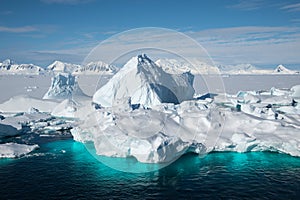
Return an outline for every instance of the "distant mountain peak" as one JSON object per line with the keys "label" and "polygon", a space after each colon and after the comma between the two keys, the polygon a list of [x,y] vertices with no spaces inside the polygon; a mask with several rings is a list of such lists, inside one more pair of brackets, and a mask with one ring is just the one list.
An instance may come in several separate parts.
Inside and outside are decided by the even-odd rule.
{"label": "distant mountain peak", "polygon": [[3,61],[2,64],[3,65],[11,65],[16,63],[14,61],[10,59],[7,59]]}
{"label": "distant mountain peak", "polygon": [[286,67],[281,64],[277,66],[274,71],[275,72],[281,73],[282,72],[290,72],[290,70],[286,68]]}

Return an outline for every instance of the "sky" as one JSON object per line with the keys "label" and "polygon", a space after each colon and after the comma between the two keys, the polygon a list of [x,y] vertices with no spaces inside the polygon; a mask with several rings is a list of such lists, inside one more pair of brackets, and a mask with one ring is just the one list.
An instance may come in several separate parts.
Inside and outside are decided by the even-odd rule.
{"label": "sky", "polygon": [[[0,61],[9,58],[18,63],[33,63],[44,67],[56,60],[80,64],[93,48],[103,41],[117,34],[133,29],[147,27],[156,27],[170,29],[187,35],[199,43],[217,64],[230,65],[245,63],[250,63],[262,68],[274,68],[279,64],[283,64],[290,68],[300,69],[300,0],[294,0],[156,0],[0,0]],[[128,43],[136,38],[131,36]],[[168,40],[175,45],[176,41]]]}

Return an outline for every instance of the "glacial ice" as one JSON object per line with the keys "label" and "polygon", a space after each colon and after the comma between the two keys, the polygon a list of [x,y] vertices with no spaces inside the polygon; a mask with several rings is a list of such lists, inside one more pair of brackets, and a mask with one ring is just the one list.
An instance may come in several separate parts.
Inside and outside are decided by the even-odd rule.
{"label": "glacial ice", "polygon": [[234,151],[238,152],[259,151],[274,151],[289,154],[293,156],[300,156],[300,126],[299,105],[297,101],[299,86],[295,86],[291,89],[280,89],[272,88],[268,91],[242,91],[235,95],[221,94],[206,96],[209,98],[192,99],[193,92],[185,78],[184,85],[190,92],[178,102],[174,102],[170,98],[165,101],[161,101],[162,97],[149,87],[149,83],[156,84],[166,83],[164,79],[174,84],[174,77],[160,71],[144,55],[132,59],[104,86],[97,91],[93,98],[94,102],[102,106],[93,111],[75,127],[71,131],[75,140],[85,143],[93,143],[97,154],[105,156],[120,157],[135,157],[138,161],[146,163],[161,163],[170,162],[187,152],[194,152],[198,154],[204,154],[213,151]]}
{"label": "glacial ice", "polygon": [[86,97],[86,96],[82,91],[79,86],[77,82],[76,77],[68,73],[58,73],[52,79],[51,85],[49,89],[45,95],[44,95],[43,99],[67,99],[79,97]]}
{"label": "glacial ice", "polygon": [[11,112],[13,113],[26,112],[30,111],[33,108],[37,109],[41,112],[51,112],[53,109],[58,103],[56,102],[45,100],[43,100],[31,97],[24,95],[19,95],[21,96],[16,96],[11,98],[7,101],[1,104],[0,105],[0,111],[3,112]]}
{"label": "glacial ice", "polygon": [[40,147],[37,145],[28,145],[24,144],[10,143],[6,143],[4,144],[0,144],[0,158],[14,158],[23,156]]}
{"label": "glacial ice", "polygon": [[[295,86],[290,89],[281,89],[273,88],[263,91],[241,91],[235,95],[223,94],[209,94],[198,96],[194,95],[193,77],[190,73],[180,74],[169,74],[165,72],[147,57],[144,55],[133,58],[105,85],[94,94],[93,99],[83,94],[74,76],[67,74],[57,74],[53,79],[45,98],[50,100],[42,100],[24,96],[14,97],[0,105],[1,116],[0,125],[0,137],[21,135],[26,132],[26,127],[31,131],[43,134],[52,131],[71,129],[74,140],[86,143],[92,143],[98,155],[117,157],[133,157],[143,163],[162,163],[171,162],[187,152],[193,152],[201,155],[214,151],[234,151],[238,152],[261,151],[274,151],[300,157],[300,86]],[[24,155],[38,146],[25,146],[14,143],[0,145],[0,157],[12,157]]]}
{"label": "glacial ice", "polygon": [[185,100],[193,99],[194,89],[192,86],[193,82],[193,75],[189,73],[185,73],[180,75],[172,75],[165,72],[145,55],[140,55],[139,57],[134,57],[126,63],[122,69],[110,79],[108,83],[99,89],[93,96],[93,102],[98,104],[103,107],[112,107],[116,100],[131,97],[131,104],[140,104],[146,107],[150,107],[165,102],[179,103]]}

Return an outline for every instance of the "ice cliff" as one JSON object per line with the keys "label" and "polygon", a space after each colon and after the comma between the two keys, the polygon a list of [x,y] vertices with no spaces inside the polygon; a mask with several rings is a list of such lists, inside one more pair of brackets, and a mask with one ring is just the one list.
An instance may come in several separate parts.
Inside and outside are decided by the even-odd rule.
{"label": "ice cliff", "polygon": [[68,73],[58,73],[52,79],[51,85],[49,89],[45,95],[44,95],[43,99],[68,99],[76,97],[86,96],[82,91],[79,86],[75,76],[72,75]]}

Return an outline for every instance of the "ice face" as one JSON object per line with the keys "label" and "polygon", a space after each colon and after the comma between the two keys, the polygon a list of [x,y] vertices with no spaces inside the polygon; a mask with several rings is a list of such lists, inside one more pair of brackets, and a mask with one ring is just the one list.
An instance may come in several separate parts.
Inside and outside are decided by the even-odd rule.
{"label": "ice face", "polygon": [[294,156],[300,156],[300,139],[299,130],[300,126],[299,105],[292,102],[298,87],[296,86],[289,90],[283,90],[272,88],[268,91],[249,91],[240,92],[236,95],[226,95],[226,99],[221,95],[203,100],[196,100],[184,101],[179,104],[169,103],[161,103],[150,108],[140,107],[133,109],[125,103],[121,104],[125,109],[102,108],[90,114],[88,118],[80,125],[71,131],[75,140],[83,142],[92,142],[96,150],[97,154],[106,156],[121,157],[135,157],[138,161],[148,163],[163,163],[170,162],[186,152],[194,152],[200,154],[207,153],[213,151],[234,151],[238,152],[261,151],[274,151],[288,154]]}
{"label": "ice face", "polygon": [[50,87],[48,91],[44,96],[43,99],[69,99],[73,97],[86,96],[82,91],[79,86],[76,79],[74,75],[63,73],[58,73],[53,79],[52,77],[52,82]]}
{"label": "ice face", "polygon": [[121,99],[130,97],[132,104],[141,104],[148,108],[159,104],[163,102],[166,103],[179,103],[185,100],[192,99],[194,92],[192,85],[193,81],[193,75],[189,73],[178,75],[172,75],[165,72],[146,56],[144,54],[129,60],[121,70],[111,78],[108,83],[98,90],[93,97],[93,102],[105,107],[112,107],[117,99]]}

